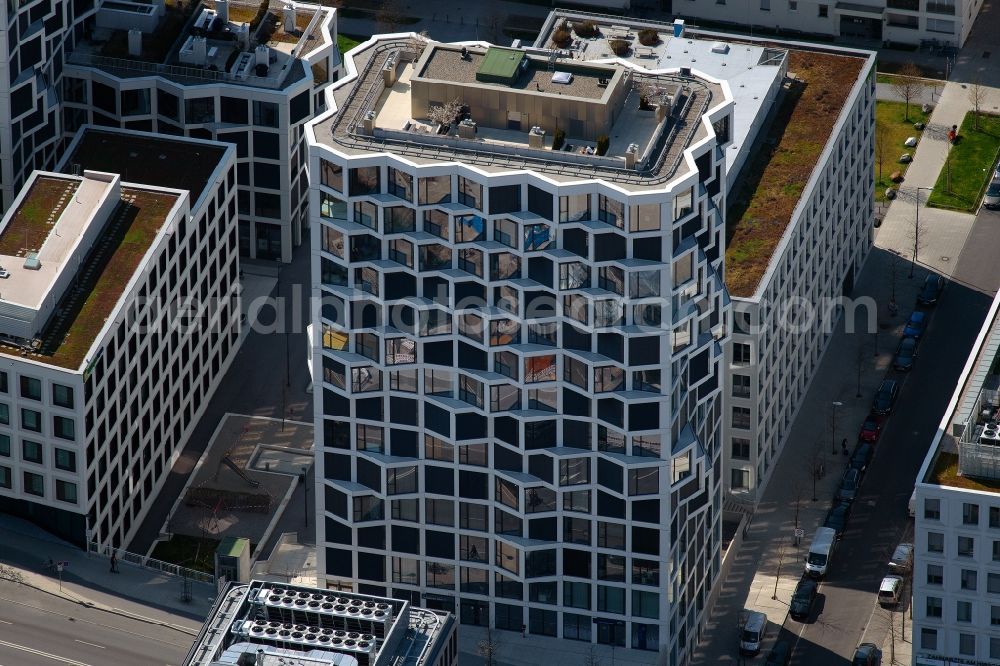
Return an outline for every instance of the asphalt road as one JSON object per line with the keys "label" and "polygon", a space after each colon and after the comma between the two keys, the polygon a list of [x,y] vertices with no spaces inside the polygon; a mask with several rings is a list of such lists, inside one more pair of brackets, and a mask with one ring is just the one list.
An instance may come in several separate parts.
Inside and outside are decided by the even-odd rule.
{"label": "asphalt road", "polygon": [[[997,286],[996,256],[1000,256],[1000,213],[981,211],[956,266],[954,279],[948,283],[921,342],[917,361],[911,373],[890,371],[887,377],[901,381],[901,391],[894,410],[885,426],[851,516],[848,528],[835,554],[829,574],[822,583],[813,614],[805,624],[787,618],[779,639],[793,642],[792,664],[814,666],[839,665],[851,657],[856,645],[867,640],[880,645],[888,635],[892,614],[876,605],[876,594],[892,550],[899,542],[913,539],[907,509],[915,478],[950,399],[972,345],[982,325]],[[901,303],[901,316],[909,312],[909,304]],[[897,637],[901,618],[897,613],[894,617]],[[890,663],[888,652],[883,663]]]}
{"label": "asphalt road", "polygon": [[6,583],[0,584],[0,666],[103,666],[109,664],[116,666],[178,666],[184,658],[193,639],[176,631],[87,608],[30,588]]}

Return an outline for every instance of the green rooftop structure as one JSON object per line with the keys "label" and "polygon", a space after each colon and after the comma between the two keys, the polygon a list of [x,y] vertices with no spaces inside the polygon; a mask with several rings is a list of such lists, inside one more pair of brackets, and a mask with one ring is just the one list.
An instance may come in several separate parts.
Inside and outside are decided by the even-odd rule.
{"label": "green rooftop structure", "polygon": [[492,46],[488,49],[476,74],[476,80],[481,82],[496,83],[511,85],[516,81],[522,62],[525,62],[525,54],[522,50]]}
{"label": "green rooftop structure", "polygon": [[250,559],[251,551],[250,542],[247,538],[229,536],[222,539],[216,550],[215,557],[215,570],[216,576],[223,577],[227,580],[245,582],[249,580],[251,565]]}

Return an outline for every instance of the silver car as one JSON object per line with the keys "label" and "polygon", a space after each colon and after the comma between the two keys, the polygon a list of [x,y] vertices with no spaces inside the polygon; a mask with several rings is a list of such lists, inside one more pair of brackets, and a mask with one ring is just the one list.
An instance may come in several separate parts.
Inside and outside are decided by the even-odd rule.
{"label": "silver car", "polygon": [[910,543],[901,543],[896,547],[888,564],[890,571],[894,573],[905,573],[910,571],[913,565],[914,545]]}
{"label": "silver car", "polygon": [[983,200],[984,207],[991,209],[995,209],[1000,208],[1000,178],[995,178],[990,183]]}

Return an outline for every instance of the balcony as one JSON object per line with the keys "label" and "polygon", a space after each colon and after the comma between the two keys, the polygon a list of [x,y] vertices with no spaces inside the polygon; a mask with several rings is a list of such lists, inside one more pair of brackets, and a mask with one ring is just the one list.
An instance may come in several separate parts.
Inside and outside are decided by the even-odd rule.
{"label": "balcony", "polygon": [[887,8],[892,9],[898,9],[912,11],[919,11],[919,0],[887,0]]}

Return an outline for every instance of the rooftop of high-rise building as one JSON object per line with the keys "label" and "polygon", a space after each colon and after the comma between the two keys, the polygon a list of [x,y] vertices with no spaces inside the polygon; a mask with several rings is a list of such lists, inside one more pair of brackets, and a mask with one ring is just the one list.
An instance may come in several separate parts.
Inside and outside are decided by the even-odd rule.
{"label": "rooftop of high-rise building", "polygon": [[98,67],[121,77],[159,76],[185,83],[212,81],[267,88],[282,88],[306,76],[308,71],[296,62],[331,39],[322,28],[334,11],[316,4],[285,2],[280,7],[226,0],[133,2],[129,0],[115,0],[101,5],[88,38],[80,41],[68,57],[69,63]]}
{"label": "rooftop of high-rise building", "polygon": [[357,72],[355,81],[339,86],[334,94],[338,110],[312,127],[318,140],[351,155],[388,150],[419,163],[460,159],[488,172],[533,169],[559,181],[602,178],[624,188],[662,187],[678,172],[685,150],[709,136],[710,127],[705,114],[726,105],[729,99],[719,83],[684,70],[645,72],[615,62],[599,63],[569,58],[547,49],[431,43],[380,36],[350,52]]}
{"label": "rooftop of high-rise building", "polygon": [[184,666],[278,666],[283,664],[287,666],[430,666],[454,639],[455,619],[449,614],[417,608],[404,600],[300,586],[253,581],[248,584],[231,584],[222,592],[184,662]]}

